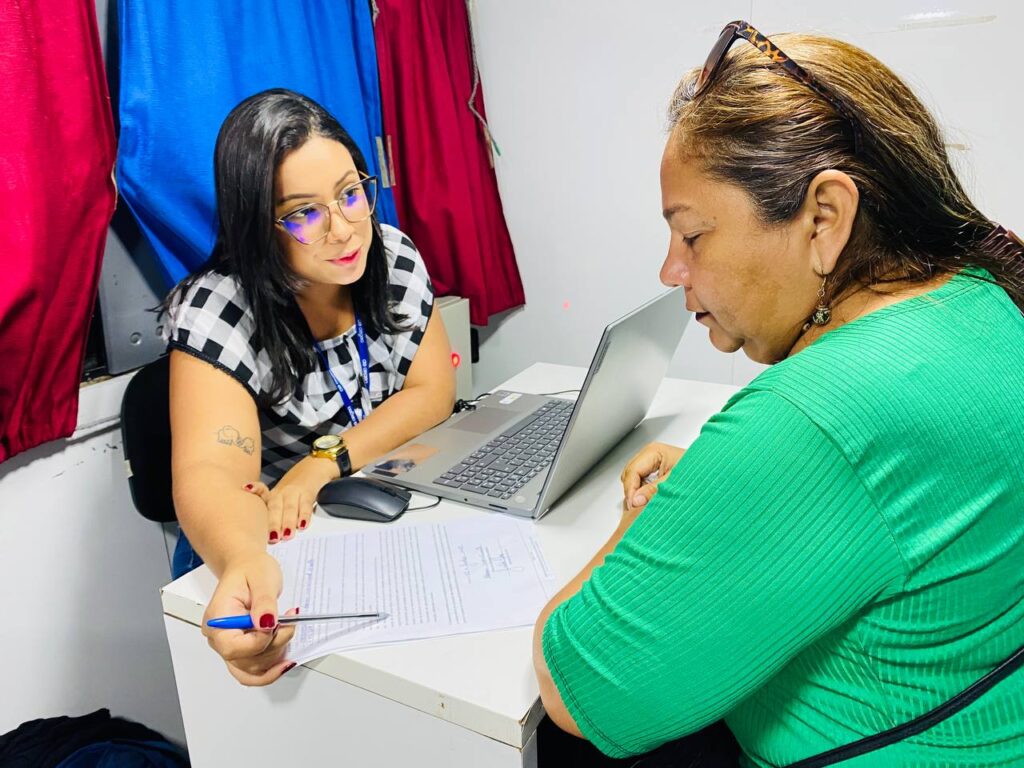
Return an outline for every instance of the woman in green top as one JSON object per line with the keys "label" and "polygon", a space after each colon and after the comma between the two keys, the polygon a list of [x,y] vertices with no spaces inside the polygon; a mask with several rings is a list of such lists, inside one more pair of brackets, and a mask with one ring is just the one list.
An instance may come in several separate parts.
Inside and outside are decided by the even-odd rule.
{"label": "woman in green top", "polygon": [[[740,765],[786,765],[910,721],[964,690],[1024,643],[1024,245],[977,210],[956,180],[936,124],[912,92],[886,66],[852,45],[820,37],[785,35],[770,42],[742,21],[726,27],[705,68],[687,74],[675,93],[661,173],[664,212],[672,233],[661,280],[685,287],[687,308],[707,327],[714,347],[772,365],[709,421],[689,450],[653,444],[636,456],[622,472],[626,503],[621,525],[593,560],[543,611],[536,625],[535,660],[543,703],[554,723],[616,758],[656,751],[665,764],[689,765],[684,737],[724,718],[740,746]],[[916,736],[843,764],[862,766],[1024,766],[1024,671],[1004,679],[970,706]],[[660,482],[643,483],[656,470]]]}

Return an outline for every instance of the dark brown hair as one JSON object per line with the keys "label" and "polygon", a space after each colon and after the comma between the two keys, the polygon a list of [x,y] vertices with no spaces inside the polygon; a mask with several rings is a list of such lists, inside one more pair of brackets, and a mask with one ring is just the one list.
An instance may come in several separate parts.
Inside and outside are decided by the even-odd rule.
{"label": "dark brown hair", "polygon": [[[231,110],[220,129],[214,152],[214,172],[219,228],[209,262],[180,283],[163,302],[164,311],[180,301],[199,278],[213,271],[237,277],[255,319],[254,345],[267,353],[270,362],[271,382],[259,399],[260,406],[272,406],[290,397],[315,367],[312,333],[293,296],[302,288],[302,279],[292,271],[278,243],[274,228],[274,175],[286,156],[316,135],[339,142],[349,151],[357,169],[364,177],[369,171],[357,144],[334,117],[312,99],[285,89],[270,89],[248,97]],[[373,238],[368,250],[366,272],[351,288],[354,308],[370,334],[403,332],[407,318],[396,312],[389,291],[388,263],[377,214],[372,215]]]}
{"label": "dark brown hair", "polygon": [[783,223],[795,217],[816,174],[827,169],[841,170],[851,177],[860,191],[860,203],[850,240],[829,280],[829,300],[864,286],[896,281],[923,282],[936,275],[954,273],[967,266],[985,268],[1024,312],[1024,247],[979,211],[965,192],[952,167],[937,124],[922,103],[890,69],[865,51],[842,41],[817,36],[788,34],[771,37],[796,61],[851,107],[863,133],[862,146],[855,148],[848,122],[819,94],[787,74],[754,46],[737,44],[727,55],[713,83],[696,98],[694,94],[699,68],[686,74],[676,89],[669,111],[670,126],[684,155],[697,160],[712,178],[739,186],[748,194],[765,226]]}

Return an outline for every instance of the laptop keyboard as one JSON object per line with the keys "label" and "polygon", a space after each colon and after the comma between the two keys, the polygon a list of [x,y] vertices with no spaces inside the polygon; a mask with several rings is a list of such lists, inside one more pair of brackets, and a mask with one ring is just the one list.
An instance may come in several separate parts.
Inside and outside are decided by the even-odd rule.
{"label": "laptop keyboard", "polygon": [[501,499],[509,499],[537,474],[545,470],[550,464],[564,433],[574,405],[573,401],[553,401],[544,405],[454,465],[446,472],[435,479],[434,483]]}

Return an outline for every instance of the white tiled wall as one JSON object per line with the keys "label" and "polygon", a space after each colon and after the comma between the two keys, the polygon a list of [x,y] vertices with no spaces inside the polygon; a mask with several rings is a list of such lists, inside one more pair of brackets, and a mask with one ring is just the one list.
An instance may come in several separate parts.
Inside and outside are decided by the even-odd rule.
{"label": "white tiled wall", "polygon": [[[657,275],[669,234],[660,216],[658,167],[663,146],[666,104],[681,73],[702,63],[720,28],[729,20],[745,17],[765,32],[816,31],[844,38],[871,51],[909,81],[947,128],[958,168],[982,210],[1013,228],[1024,229],[1024,206],[1018,193],[1024,168],[1017,142],[1024,116],[1024,72],[1012,32],[1024,19],[1021,7],[1006,0],[949,3],[867,0],[856,3],[823,3],[804,0],[704,3],[652,0],[629,4],[613,0],[476,0],[474,12],[478,51],[491,129],[501,150],[497,170],[505,211],[527,295],[527,306],[493,322],[482,334],[481,360],[473,374],[480,392],[537,360],[587,365],[604,324],[661,290]],[[742,355],[722,355],[709,346],[704,328],[691,324],[670,369],[670,375],[726,383],[746,383],[761,369]]]}

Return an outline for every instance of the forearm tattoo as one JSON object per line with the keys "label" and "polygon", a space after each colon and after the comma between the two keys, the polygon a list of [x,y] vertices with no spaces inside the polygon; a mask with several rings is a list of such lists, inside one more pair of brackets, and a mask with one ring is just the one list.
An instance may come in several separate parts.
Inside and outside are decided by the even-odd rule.
{"label": "forearm tattoo", "polygon": [[218,430],[217,435],[218,442],[225,445],[233,445],[238,447],[248,455],[252,455],[255,448],[254,440],[250,437],[242,437],[237,429],[229,425],[225,425]]}

